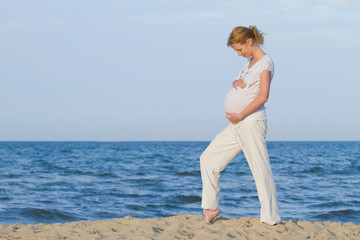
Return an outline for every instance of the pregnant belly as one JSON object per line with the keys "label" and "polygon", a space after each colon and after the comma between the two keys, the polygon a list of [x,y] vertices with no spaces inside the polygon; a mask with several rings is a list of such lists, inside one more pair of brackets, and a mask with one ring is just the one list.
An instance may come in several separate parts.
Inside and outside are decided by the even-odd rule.
{"label": "pregnant belly", "polygon": [[239,113],[245,109],[252,101],[254,98],[253,94],[249,93],[246,89],[236,89],[232,88],[228,93],[225,98],[224,104],[224,108],[225,112],[234,112]]}

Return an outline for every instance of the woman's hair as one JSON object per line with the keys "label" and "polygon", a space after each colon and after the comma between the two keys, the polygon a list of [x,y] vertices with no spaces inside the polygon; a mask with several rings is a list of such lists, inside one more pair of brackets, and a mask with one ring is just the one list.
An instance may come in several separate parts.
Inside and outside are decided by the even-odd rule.
{"label": "woman's hair", "polygon": [[263,45],[264,41],[263,33],[259,31],[256,27],[257,26],[249,26],[249,28],[241,26],[238,26],[233,29],[228,39],[227,45],[229,48],[232,44],[236,43],[245,44],[246,40],[251,38],[252,39],[253,39],[255,43],[259,45]]}

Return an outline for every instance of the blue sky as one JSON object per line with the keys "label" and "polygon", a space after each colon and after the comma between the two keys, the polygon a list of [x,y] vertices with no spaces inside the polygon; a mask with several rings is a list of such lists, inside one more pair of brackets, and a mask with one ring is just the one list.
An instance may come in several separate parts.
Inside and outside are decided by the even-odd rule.
{"label": "blue sky", "polygon": [[132,0],[103,1],[81,0],[28,1],[0,0],[0,140],[86,140],[109,141],[158,140],[210,140],[228,124],[223,112],[223,100],[237,74],[245,61],[226,45],[226,40],[233,27],[240,25],[255,25],[265,33],[264,51],[272,57],[275,63],[275,73],[267,106],[268,122],[268,140],[360,140],[360,111],[359,76],[360,2],[355,0],[299,0],[249,1],[229,0],[225,1],[153,0],[140,1]]}

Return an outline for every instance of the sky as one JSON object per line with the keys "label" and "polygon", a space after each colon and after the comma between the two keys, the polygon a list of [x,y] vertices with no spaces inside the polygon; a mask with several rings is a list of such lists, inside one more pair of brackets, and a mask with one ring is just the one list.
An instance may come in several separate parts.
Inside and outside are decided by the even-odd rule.
{"label": "sky", "polygon": [[359,76],[360,2],[356,0],[256,0],[252,1],[232,0],[219,1],[209,0],[56,0],[0,0],[0,141],[211,141],[228,123],[223,108],[224,98],[246,60],[238,56],[234,50],[226,46],[228,36],[234,27],[256,25],[265,35],[264,51],[275,61],[275,72],[267,106],[268,124],[267,141],[323,141],[360,140],[360,82]]}

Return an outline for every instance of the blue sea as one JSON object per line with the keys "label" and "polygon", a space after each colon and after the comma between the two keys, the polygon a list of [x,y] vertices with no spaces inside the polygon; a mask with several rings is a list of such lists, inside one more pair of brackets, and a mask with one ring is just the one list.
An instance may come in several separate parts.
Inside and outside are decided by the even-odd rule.
{"label": "blue sea", "polygon": [[[140,218],[165,217],[187,213],[200,215],[203,211],[200,207],[202,185],[199,164],[199,156],[210,142],[0,142],[0,224],[22,223],[27,224],[65,222],[84,220],[101,220],[124,217],[128,215]],[[279,207],[283,220],[335,221],[360,223],[360,142],[268,142],[268,149],[278,193]],[[234,218],[250,216],[259,217],[260,206],[253,178],[244,156],[241,152],[228,166],[222,174],[220,182],[220,203],[221,215]]]}

